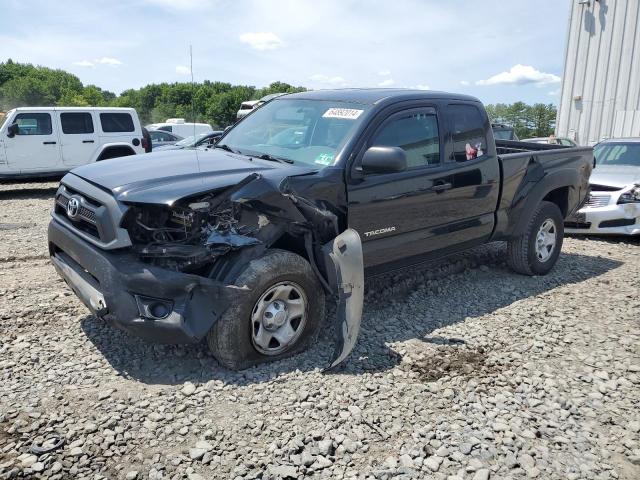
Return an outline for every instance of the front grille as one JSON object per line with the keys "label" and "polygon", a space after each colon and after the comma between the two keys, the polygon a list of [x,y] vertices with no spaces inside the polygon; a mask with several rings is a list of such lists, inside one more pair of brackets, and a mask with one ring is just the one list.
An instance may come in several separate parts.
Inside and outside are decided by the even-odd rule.
{"label": "front grille", "polygon": [[587,202],[586,201],[586,206],[589,207],[594,208],[607,206],[609,203],[612,195],[603,195],[591,193]]}
{"label": "front grille", "polygon": [[[100,240],[100,235],[98,225],[98,217],[95,211],[102,206],[93,200],[90,200],[70,189],[66,188],[63,192],[58,193],[56,200],[55,212],[60,215],[68,219],[73,227]],[[72,195],[81,199],[81,204],[75,217],[71,218],[67,212],[67,206]]]}

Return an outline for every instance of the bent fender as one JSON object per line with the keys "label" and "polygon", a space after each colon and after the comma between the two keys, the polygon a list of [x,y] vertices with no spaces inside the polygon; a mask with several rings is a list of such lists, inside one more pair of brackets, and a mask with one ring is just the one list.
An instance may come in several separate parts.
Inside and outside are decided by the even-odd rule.
{"label": "bent fender", "polygon": [[348,229],[333,240],[323,246],[323,251],[328,265],[333,265],[335,274],[336,290],[338,294],[338,305],[336,313],[336,335],[334,352],[327,370],[335,367],[346,359],[354,347],[357,340],[360,327],[363,308],[364,286],[364,272],[362,246],[361,240],[357,232],[352,229]]}

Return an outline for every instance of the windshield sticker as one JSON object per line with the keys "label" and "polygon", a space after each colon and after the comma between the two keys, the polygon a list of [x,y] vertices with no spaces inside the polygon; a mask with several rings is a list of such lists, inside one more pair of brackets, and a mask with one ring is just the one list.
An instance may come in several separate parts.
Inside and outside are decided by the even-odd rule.
{"label": "windshield sticker", "polygon": [[333,154],[328,153],[324,153],[317,156],[314,162],[317,164],[328,166],[333,164],[334,156]]}
{"label": "windshield sticker", "polygon": [[359,109],[335,108],[330,108],[323,114],[323,118],[334,118],[354,120],[358,118],[364,111]]}

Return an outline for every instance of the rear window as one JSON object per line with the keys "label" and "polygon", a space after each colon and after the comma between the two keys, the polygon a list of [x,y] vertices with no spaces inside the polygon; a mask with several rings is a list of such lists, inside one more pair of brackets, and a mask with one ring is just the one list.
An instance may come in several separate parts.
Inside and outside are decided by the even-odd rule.
{"label": "rear window", "polygon": [[107,133],[118,132],[134,132],[135,130],[133,120],[130,114],[126,113],[100,113],[100,119],[102,127],[102,131]]}
{"label": "rear window", "polygon": [[483,155],[486,151],[487,145],[484,127],[484,120],[478,108],[472,105],[448,105],[452,123],[453,151],[454,160],[458,162],[462,162],[474,159]]}
{"label": "rear window", "polygon": [[64,134],[86,134],[94,132],[94,128],[91,113],[62,113],[60,114],[62,130]]}

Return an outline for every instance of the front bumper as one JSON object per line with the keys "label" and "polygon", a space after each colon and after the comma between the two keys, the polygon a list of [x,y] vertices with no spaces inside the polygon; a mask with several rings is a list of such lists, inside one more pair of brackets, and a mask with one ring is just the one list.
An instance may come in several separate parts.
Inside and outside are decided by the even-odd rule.
{"label": "front bumper", "polygon": [[[106,251],[98,248],[74,234],[53,218],[49,225],[48,232],[49,249],[52,263],[60,275],[92,313],[104,319],[115,326],[150,341],[165,343],[195,343],[201,340],[220,316],[232,302],[242,301],[247,291],[237,287],[194,275],[158,268],[142,262],[134,255],[125,251]],[[155,301],[164,306],[166,315],[153,319],[148,306]]]}
{"label": "front bumper", "polygon": [[603,207],[586,207],[581,210],[571,218],[567,219],[565,226],[565,232],[572,234],[596,234],[619,235],[636,235],[640,234],[640,203],[630,203],[626,204],[620,204],[610,205]]}

